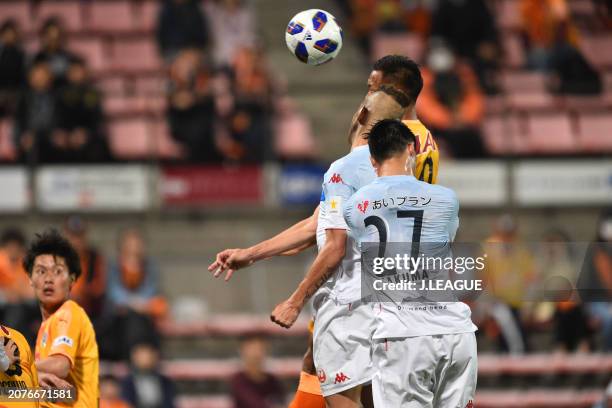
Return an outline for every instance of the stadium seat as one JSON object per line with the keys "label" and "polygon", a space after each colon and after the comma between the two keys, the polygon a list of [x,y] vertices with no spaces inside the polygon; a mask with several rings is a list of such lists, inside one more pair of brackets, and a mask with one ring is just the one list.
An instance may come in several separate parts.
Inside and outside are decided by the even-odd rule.
{"label": "stadium seat", "polygon": [[16,158],[16,153],[15,146],[13,142],[12,132],[13,124],[11,120],[1,119],[0,122],[0,161],[14,161]]}
{"label": "stadium seat", "polygon": [[150,71],[161,70],[163,66],[158,54],[156,47],[152,39],[117,39],[113,45],[113,61],[112,65],[116,69],[134,72]]}
{"label": "stadium seat", "polygon": [[520,150],[520,146],[517,147],[515,142],[518,135],[517,117],[511,114],[499,115],[487,117],[484,121],[482,129],[485,144],[489,152],[495,155],[507,155],[517,153],[517,150]]}
{"label": "stadium seat", "polygon": [[155,28],[159,11],[160,5],[159,7],[160,2],[156,1],[146,1],[142,2],[138,11],[136,14],[135,24],[137,28],[142,30],[149,31],[153,30]]}
{"label": "stadium seat", "polygon": [[573,16],[588,16],[593,17],[597,14],[594,6],[594,2],[591,0],[570,0],[568,4],[570,11]]}
{"label": "stadium seat", "polygon": [[543,73],[524,71],[506,71],[501,76],[501,81],[504,88],[507,92],[514,93],[547,93],[546,84],[546,77]]}
{"label": "stadium seat", "polygon": [[149,122],[143,118],[137,118],[133,119],[122,119],[111,121],[109,125],[110,146],[113,154],[116,158],[123,159],[146,159],[151,157],[152,147],[152,130]]}
{"label": "stadium seat", "polygon": [[179,144],[175,142],[171,135],[166,120],[159,120],[154,124],[155,144],[155,152],[157,157],[161,159],[178,159],[184,157],[184,153],[182,148]]}
{"label": "stadium seat", "polygon": [[23,1],[2,1],[0,4],[0,22],[3,22],[8,19],[13,19],[17,22],[22,33],[27,33],[35,31],[36,27],[32,23],[32,18],[30,13],[29,2]]}
{"label": "stadium seat", "polygon": [[565,114],[557,113],[550,114],[530,115],[528,121],[528,130],[526,142],[530,150],[536,153],[552,154],[561,153],[572,153],[577,152],[578,148],[569,116]]}
{"label": "stadium seat", "polygon": [[503,29],[508,30],[513,30],[518,28],[521,24],[521,19],[519,7],[519,3],[515,0],[502,0],[498,2],[497,13],[499,26]]}
{"label": "stadium seat", "polygon": [[508,95],[507,100],[508,105],[511,109],[528,112],[534,110],[538,110],[551,111],[557,108],[561,101],[557,98],[550,94],[545,92],[513,92]]}
{"label": "stadium seat", "polygon": [[120,96],[125,94],[125,83],[123,77],[107,77],[105,78],[101,78],[96,81],[95,84],[100,91],[106,96]]}
{"label": "stadium seat", "polygon": [[578,141],[580,150],[589,152],[608,153],[612,153],[612,115],[606,114],[594,114],[584,113],[579,116],[579,126]]}
{"label": "stadium seat", "polygon": [[81,36],[69,39],[68,48],[73,52],[84,58],[92,72],[96,74],[102,72],[107,68],[108,60],[102,40],[98,38],[90,37],[79,37]]}
{"label": "stadium seat", "polygon": [[597,67],[601,68],[612,67],[612,53],[606,51],[612,49],[612,35],[608,34],[609,35],[587,36],[581,37],[581,49],[588,60]]}
{"label": "stadium seat", "polygon": [[95,0],[91,2],[91,7],[89,11],[89,28],[95,31],[116,33],[130,31],[134,29],[132,14],[132,7],[129,1],[114,0],[108,1]]}
{"label": "stadium seat", "polygon": [[278,156],[287,159],[297,159],[314,158],[316,152],[314,139],[308,118],[303,114],[295,113],[278,119],[275,124],[275,151]]}
{"label": "stadium seat", "polygon": [[134,87],[134,91],[137,95],[150,96],[158,96],[165,95],[165,89],[167,80],[164,76],[148,76],[142,77],[140,76],[136,78],[133,83]]}
{"label": "stadium seat", "polygon": [[502,43],[503,49],[506,56],[505,61],[509,67],[514,68],[520,68],[524,66],[526,61],[524,49],[522,44],[518,35],[512,34],[508,34],[503,36]]}
{"label": "stadium seat", "polygon": [[59,16],[67,31],[72,32],[78,32],[83,28],[81,8],[80,5],[80,1],[69,0],[71,1],[46,1],[40,2],[40,4],[36,10],[36,27],[41,27],[46,18]]}
{"label": "stadium seat", "polygon": [[386,34],[377,34],[372,41],[372,59],[376,60],[386,55],[393,54],[402,54],[416,60],[420,60],[425,48],[425,45],[423,41],[418,35],[410,34],[398,34],[392,35]]}

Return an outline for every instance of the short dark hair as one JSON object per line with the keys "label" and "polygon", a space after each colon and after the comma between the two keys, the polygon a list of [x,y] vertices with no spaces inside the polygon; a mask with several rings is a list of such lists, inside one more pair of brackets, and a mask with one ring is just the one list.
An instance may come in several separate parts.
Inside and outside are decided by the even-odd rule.
{"label": "short dark hair", "polygon": [[368,142],[370,153],[375,160],[380,163],[392,157],[405,151],[406,147],[411,143],[415,143],[416,138],[412,132],[401,121],[393,119],[385,119],[378,122],[373,126],[368,135]]}
{"label": "short dark hair", "polygon": [[412,103],[409,97],[406,93],[399,89],[392,86],[386,85],[382,85],[379,90],[391,96],[400,106],[404,108],[408,107]]}
{"label": "short dark hair", "polygon": [[0,246],[4,246],[10,243],[16,243],[23,247],[26,245],[26,239],[24,235],[20,229],[14,227],[10,227],[3,231],[2,235],[0,237]]}
{"label": "short dark hair", "polygon": [[418,64],[412,60],[404,56],[398,55],[387,55],[376,61],[373,66],[373,70],[382,72],[384,82],[392,83],[395,87],[399,88],[407,94],[413,105],[416,101],[423,87],[423,79]]}
{"label": "short dark hair", "polygon": [[76,281],[81,275],[81,266],[79,257],[76,251],[69,241],[65,238],[55,229],[50,229],[40,234],[36,234],[36,237],[29,247],[23,262],[23,265],[28,275],[32,275],[35,259],[41,255],[51,255],[55,257],[60,257],[64,259],[68,268],[69,274],[74,276]]}

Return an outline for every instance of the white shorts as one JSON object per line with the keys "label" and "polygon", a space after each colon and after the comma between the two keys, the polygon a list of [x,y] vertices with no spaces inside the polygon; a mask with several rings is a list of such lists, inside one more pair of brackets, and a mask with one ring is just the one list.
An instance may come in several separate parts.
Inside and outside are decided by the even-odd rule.
{"label": "white shorts", "polygon": [[374,340],[374,361],[377,371],[372,382],[374,406],[379,407],[428,408],[471,408],[473,404],[477,380],[477,347],[474,333],[455,334]]}
{"label": "white shorts", "polygon": [[372,357],[372,338],[375,328],[375,322],[371,304],[341,304],[327,297],[317,309],[314,321],[313,353],[315,365],[321,386],[322,394],[328,396],[371,382],[375,372]]}

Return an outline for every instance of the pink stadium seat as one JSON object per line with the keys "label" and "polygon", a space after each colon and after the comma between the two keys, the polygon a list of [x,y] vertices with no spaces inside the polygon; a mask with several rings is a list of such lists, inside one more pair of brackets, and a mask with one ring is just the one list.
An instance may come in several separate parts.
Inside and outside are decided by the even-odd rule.
{"label": "pink stadium seat", "polygon": [[523,46],[518,35],[508,34],[503,36],[502,45],[506,56],[505,61],[510,67],[515,68],[519,68],[525,65],[525,54]]}
{"label": "pink stadium seat", "polygon": [[278,155],[286,159],[296,158],[295,159],[313,158],[316,152],[315,143],[309,120],[303,114],[295,113],[279,118],[275,124],[275,150]]}
{"label": "pink stadium seat", "polygon": [[519,2],[515,0],[502,0],[498,2],[497,16],[499,23],[500,27],[504,29],[515,29],[521,26],[521,19],[519,7]]}
{"label": "pink stadium seat", "polygon": [[72,32],[79,31],[83,28],[80,1],[69,0],[69,1],[42,1],[36,11],[36,27],[41,27],[42,24],[47,18],[56,16],[60,17],[67,30]]}
{"label": "pink stadium seat", "polygon": [[575,15],[588,16],[594,17],[596,13],[595,7],[594,6],[593,1],[589,0],[570,0],[568,4],[571,14]]}
{"label": "pink stadium seat", "polygon": [[108,64],[108,60],[106,51],[101,39],[92,37],[86,38],[80,36],[75,38],[71,38],[68,44],[68,48],[75,53],[86,59],[88,65],[94,74],[105,70]]}
{"label": "pink stadium seat", "polygon": [[0,161],[12,161],[16,159],[16,150],[13,141],[12,134],[13,124],[11,120],[2,119],[0,122]]}
{"label": "pink stadium seat", "polygon": [[612,153],[612,115],[608,114],[583,114],[579,116],[579,139],[578,141],[580,149],[585,151],[603,153]]}
{"label": "pink stadium seat", "polygon": [[559,100],[552,95],[545,92],[531,92],[527,93],[517,92],[508,94],[507,102],[510,108],[521,111],[542,110],[554,110],[560,102]]}
{"label": "pink stadium seat", "polygon": [[516,154],[520,149],[520,143],[516,143],[519,136],[517,117],[514,115],[508,114],[504,116],[491,116],[485,119],[482,129],[485,145],[490,153],[498,155]]}
{"label": "pink stadium seat", "polygon": [[96,84],[99,90],[101,90],[105,96],[122,96],[125,92],[125,85],[123,77],[108,77],[106,78],[102,78],[96,81]]}
{"label": "pink stadium seat", "polygon": [[606,92],[608,93],[612,93],[612,71],[608,71],[610,72],[605,72],[603,77],[604,83],[604,87]]}
{"label": "pink stadium seat", "polygon": [[92,2],[89,14],[89,23],[92,30],[108,32],[129,31],[134,29],[132,14],[132,7],[129,1],[114,0],[108,1],[96,0]]}
{"label": "pink stadium seat", "polygon": [[160,2],[156,1],[143,1],[136,15],[135,21],[138,28],[143,30],[150,31],[155,28],[160,6]]}
{"label": "pink stadium seat", "polygon": [[373,60],[376,60],[385,55],[392,54],[402,54],[416,60],[420,60],[424,51],[425,45],[423,41],[418,35],[410,34],[404,34],[388,35],[378,34],[373,38],[372,54]]}
{"label": "pink stadium seat", "polygon": [[546,87],[546,78],[544,74],[535,72],[521,71],[506,71],[501,76],[502,85],[506,90],[507,92],[516,93],[522,92],[529,93],[543,93],[547,92]]}
{"label": "pink stadium seat", "polygon": [[40,42],[38,38],[39,37],[34,37],[30,36],[23,39],[23,43],[24,51],[29,54],[34,54],[39,51],[39,46]]}
{"label": "pink stadium seat", "polygon": [[175,142],[171,135],[166,120],[160,120],[155,123],[155,130],[154,132],[156,140],[156,146],[155,151],[158,158],[163,159],[176,159],[184,157],[184,152],[181,146]]}
{"label": "pink stadium seat", "polygon": [[160,70],[163,66],[158,54],[156,47],[152,39],[135,39],[131,40],[116,40],[113,49],[113,67],[117,69],[131,71],[145,71]]}
{"label": "pink stadium seat", "polygon": [[114,156],[121,159],[144,159],[150,157],[152,149],[152,130],[148,121],[140,117],[135,119],[124,119],[113,121],[109,124],[110,144]]}
{"label": "pink stadium seat", "polygon": [[612,50],[612,35],[601,35],[599,36],[587,36],[581,37],[581,48],[588,60],[597,67],[601,68],[606,67],[612,67],[612,54],[608,50]]}
{"label": "pink stadium seat", "polygon": [[578,148],[569,116],[558,113],[551,113],[553,114],[531,115],[528,120],[528,132],[527,143],[530,149],[535,153],[546,153],[550,154],[557,153],[568,153],[577,152]]}
{"label": "pink stadium seat", "polygon": [[22,33],[25,33],[35,31],[36,27],[33,26],[29,6],[29,2],[25,1],[2,1],[0,4],[0,23],[8,19],[13,19],[17,22]]}
{"label": "pink stadium seat", "polygon": [[149,77],[139,77],[135,79],[134,84],[134,92],[139,95],[148,96],[154,96],[165,95],[165,91],[166,81],[165,77],[161,76],[151,76]]}

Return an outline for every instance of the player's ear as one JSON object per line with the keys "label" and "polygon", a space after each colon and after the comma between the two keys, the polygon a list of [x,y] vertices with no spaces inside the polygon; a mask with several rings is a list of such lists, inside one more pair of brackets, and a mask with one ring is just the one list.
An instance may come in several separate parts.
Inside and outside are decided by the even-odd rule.
{"label": "player's ear", "polygon": [[369,110],[364,106],[363,106],[357,118],[358,123],[363,126],[366,124],[369,116]]}

